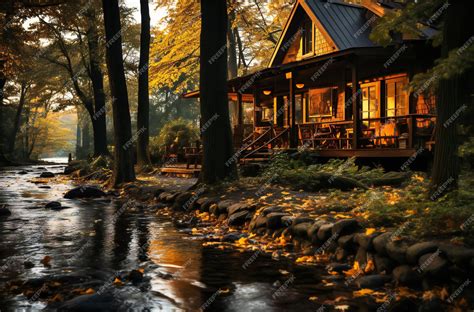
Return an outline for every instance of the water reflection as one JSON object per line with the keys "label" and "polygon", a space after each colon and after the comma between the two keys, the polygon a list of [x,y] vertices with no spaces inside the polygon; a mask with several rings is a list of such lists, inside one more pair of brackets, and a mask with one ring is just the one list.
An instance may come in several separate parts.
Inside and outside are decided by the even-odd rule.
{"label": "water reflection", "polygon": [[[12,257],[18,257],[22,262],[27,258],[36,265],[33,269],[18,268],[14,275],[11,271],[0,271],[0,282],[6,282],[14,278],[28,280],[33,278],[70,275],[83,278],[87,285],[97,290],[101,285],[109,283],[116,271],[126,271],[144,268],[147,282],[139,288],[130,285],[120,288],[113,286],[109,288],[116,293],[116,299],[131,302],[133,311],[141,311],[145,308],[152,310],[196,311],[204,304],[209,311],[284,311],[295,307],[317,309],[315,305],[306,299],[315,291],[309,287],[319,280],[313,271],[289,268],[289,264],[273,261],[267,256],[259,255],[253,263],[247,267],[242,266],[254,253],[203,248],[200,241],[178,231],[169,220],[146,212],[146,207],[133,205],[132,209],[123,210],[124,202],[115,201],[109,202],[89,200],[64,200],[61,195],[74,186],[71,182],[49,183],[52,189],[43,189],[28,181],[38,176],[44,169],[28,168],[8,168],[0,172],[0,204],[7,203],[13,215],[0,223],[1,242],[0,247],[0,267]],[[32,306],[23,295],[15,296],[2,293],[0,297],[0,307],[10,310],[17,310]],[[291,271],[297,278],[282,298],[274,299],[275,283],[287,279],[279,270],[284,268]],[[44,204],[52,200],[60,200],[67,209],[54,211],[44,209]],[[44,266],[39,263],[46,255],[52,258],[51,267]],[[48,166],[47,170],[57,173],[62,171],[62,167]],[[32,310],[44,307],[44,303],[36,302]],[[31,170],[27,175],[19,175],[18,171]]]}

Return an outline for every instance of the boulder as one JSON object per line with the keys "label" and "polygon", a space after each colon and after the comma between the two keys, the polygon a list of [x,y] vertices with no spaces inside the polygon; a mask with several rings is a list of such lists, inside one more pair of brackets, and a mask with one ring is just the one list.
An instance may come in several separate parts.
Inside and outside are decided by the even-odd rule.
{"label": "boulder", "polygon": [[387,255],[386,251],[386,247],[387,243],[391,240],[393,233],[391,232],[386,232],[379,235],[373,239],[373,245],[375,250],[381,255]]}
{"label": "boulder", "polygon": [[18,172],[19,175],[23,175],[28,174],[28,172],[24,170]]}
{"label": "boulder", "polygon": [[283,208],[278,206],[274,206],[270,207],[267,207],[265,208],[261,211],[259,212],[265,216],[271,213],[276,212],[283,212]]}
{"label": "boulder", "polygon": [[462,267],[468,267],[471,259],[474,259],[474,249],[452,244],[442,244],[444,245],[440,245],[440,249],[447,257],[450,261]]}
{"label": "boulder", "polygon": [[69,311],[73,312],[88,311],[101,311],[108,312],[117,311],[123,308],[123,304],[119,302],[114,295],[110,293],[100,293],[102,294],[95,293],[97,294],[86,295],[82,295],[74,298],[59,305],[56,310],[59,311]]}
{"label": "boulder", "polygon": [[354,219],[343,219],[336,222],[335,222],[333,227],[332,228],[332,234],[336,234],[337,233],[340,235],[344,235],[351,234],[357,231],[360,227],[359,223]]}
{"label": "boulder", "polygon": [[422,243],[417,243],[408,247],[406,251],[406,256],[409,263],[415,264],[418,262],[419,258],[425,254],[433,252],[437,250],[438,250],[438,246],[439,245],[434,242],[420,242]]}
{"label": "boulder", "polygon": [[164,191],[166,192],[161,192],[157,197],[159,201],[164,202],[165,202],[167,197],[172,193],[168,192]]}
{"label": "boulder", "polygon": [[349,250],[353,248],[354,246],[354,234],[350,234],[352,235],[346,235],[339,237],[338,241],[337,241],[339,246],[344,249]]}
{"label": "boulder", "polygon": [[355,256],[354,260],[358,262],[360,268],[365,268],[365,267],[367,264],[367,250],[361,247],[359,247]]}
{"label": "boulder", "polygon": [[219,214],[222,213],[227,213],[229,207],[233,205],[235,202],[236,201],[228,200],[222,200],[217,203]]}
{"label": "boulder", "polygon": [[356,233],[354,237],[354,241],[361,247],[367,249],[368,251],[372,251],[374,250],[373,241],[380,233],[375,233],[368,235],[367,235],[364,233]]}
{"label": "boulder", "polygon": [[377,274],[375,275],[371,275],[359,277],[355,282],[358,288],[362,288],[375,289],[383,287],[385,284],[391,281],[391,277],[386,275]]}
{"label": "boulder", "polygon": [[398,263],[403,264],[407,263],[406,256],[406,252],[409,245],[407,242],[403,241],[394,241],[390,240],[387,244],[385,249],[387,253],[390,258],[397,261]]}
{"label": "boulder", "polygon": [[418,283],[419,285],[421,280],[421,276],[420,274],[417,270],[412,267],[408,265],[402,265],[397,267],[393,270],[392,274],[397,286],[409,286],[413,287],[418,285]]}
{"label": "boulder", "polygon": [[302,222],[304,223],[299,223],[295,225],[294,223],[292,224],[291,229],[291,233],[297,237],[304,239],[308,239],[307,232],[308,234],[308,229],[311,227],[312,223],[306,222]]}
{"label": "boulder", "polygon": [[336,261],[341,261],[347,258],[348,254],[348,251],[340,247],[337,247],[335,252],[334,254]]}
{"label": "boulder", "polygon": [[311,225],[314,221],[314,218],[313,218],[306,216],[298,216],[294,218],[292,222],[292,226],[294,226],[301,223],[311,223]]}
{"label": "boulder", "polygon": [[228,220],[228,225],[231,226],[240,226],[244,224],[246,220],[246,218],[249,213],[248,211],[244,210],[243,211],[239,211],[231,215]]}
{"label": "boulder", "polygon": [[43,172],[40,174],[40,178],[52,178],[56,176],[51,172]]}
{"label": "boulder", "polygon": [[70,199],[81,198],[90,198],[105,197],[106,195],[103,191],[96,187],[92,186],[80,186],[82,187],[77,187],[67,192],[64,196],[64,198]]}
{"label": "boulder", "polygon": [[9,216],[11,215],[11,211],[7,208],[6,209],[6,205],[2,205],[4,206],[0,206],[0,217],[4,217]]}
{"label": "boulder", "polygon": [[192,196],[194,195],[190,192],[181,192],[183,193],[178,193],[175,198],[172,208],[176,211],[187,211],[191,210],[195,200],[197,198]]}
{"label": "boulder", "polygon": [[286,215],[281,218],[281,222],[282,222],[284,227],[288,228],[289,227],[293,224],[294,217],[291,215]]}
{"label": "boulder", "polygon": [[261,214],[257,216],[254,216],[249,225],[249,230],[252,231],[255,229],[262,228],[266,226],[267,222],[267,217]]}
{"label": "boulder", "polygon": [[129,272],[128,277],[127,277],[129,281],[130,281],[135,285],[142,282],[143,280],[143,274],[141,271],[137,270],[133,270]]}
{"label": "boulder", "polygon": [[56,201],[54,201],[47,203],[45,206],[45,208],[54,210],[58,210],[62,209],[62,205],[61,203]]}
{"label": "boulder", "polygon": [[229,216],[230,216],[235,213],[243,211],[251,211],[255,210],[256,206],[255,204],[249,204],[244,202],[241,202],[233,204],[227,208],[227,212]]}
{"label": "boulder", "polygon": [[211,205],[216,203],[216,200],[212,198],[202,197],[204,198],[198,198],[195,203],[198,208],[201,212],[208,212]]}
{"label": "boulder", "polygon": [[217,203],[212,204],[209,208],[209,213],[215,216],[219,216],[219,211]]}
{"label": "boulder", "polygon": [[389,274],[393,269],[396,265],[396,263],[393,259],[376,254],[374,257],[374,262],[377,273],[385,273]]}
{"label": "boulder", "polygon": [[448,267],[448,261],[444,259],[439,251],[432,253],[427,253],[423,255],[419,258],[418,265],[419,263],[418,269],[423,274],[427,274],[433,276],[439,275],[440,273],[444,273]]}
{"label": "boulder", "polygon": [[287,216],[289,215],[287,213],[283,213],[275,212],[276,213],[271,213],[266,216],[266,225],[268,229],[276,230],[287,226],[282,222],[282,217]]}
{"label": "boulder", "polygon": [[320,226],[318,231],[317,236],[320,241],[326,241],[331,237],[332,233],[333,224],[331,223],[327,223]]}
{"label": "boulder", "polygon": [[311,242],[316,243],[318,240],[317,234],[319,229],[322,225],[326,224],[328,222],[321,220],[316,220],[318,221],[314,222],[308,230],[307,235]]}
{"label": "boulder", "polygon": [[238,240],[242,237],[244,237],[244,235],[238,232],[232,232],[227,234],[222,237],[221,241],[226,242],[234,242]]}

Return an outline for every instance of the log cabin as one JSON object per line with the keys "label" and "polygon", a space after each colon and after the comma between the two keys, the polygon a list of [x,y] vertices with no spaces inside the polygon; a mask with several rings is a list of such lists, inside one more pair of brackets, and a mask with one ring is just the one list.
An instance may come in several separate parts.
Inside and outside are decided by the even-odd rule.
{"label": "log cabin", "polygon": [[[437,30],[421,23],[418,36],[404,35],[397,37],[394,44],[384,47],[370,40],[370,33],[377,20],[389,11],[401,7],[397,2],[384,0],[339,1],[335,0],[296,0],[267,68],[228,81],[230,113],[236,151],[240,151],[241,161],[253,161],[267,158],[277,150],[286,149],[310,150],[322,157],[391,157],[406,158],[422,151],[431,151],[434,146],[435,97],[425,90],[409,90],[408,85],[413,76],[428,69],[439,55],[439,51],[432,47],[430,40]],[[199,97],[199,90],[184,94],[185,98]]]}

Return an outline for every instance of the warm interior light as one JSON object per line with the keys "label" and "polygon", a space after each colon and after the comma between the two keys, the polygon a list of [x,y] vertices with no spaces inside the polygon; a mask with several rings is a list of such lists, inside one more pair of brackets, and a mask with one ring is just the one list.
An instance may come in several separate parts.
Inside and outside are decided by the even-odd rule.
{"label": "warm interior light", "polygon": [[271,94],[272,93],[271,90],[265,90],[264,89],[263,94],[267,96]]}
{"label": "warm interior light", "polygon": [[303,87],[306,86],[302,83],[298,83],[297,85],[296,83],[296,87],[299,89],[305,88]]}

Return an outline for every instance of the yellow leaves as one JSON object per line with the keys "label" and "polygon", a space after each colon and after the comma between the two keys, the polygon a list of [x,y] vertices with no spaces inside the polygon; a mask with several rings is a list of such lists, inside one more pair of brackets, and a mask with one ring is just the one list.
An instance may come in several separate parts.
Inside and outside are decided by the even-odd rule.
{"label": "yellow leaves", "polygon": [[200,234],[200,231],[196,228],[192,228],[192,231],[191,231],[193,235]]}
{"label": "yellow leaves", "polygon": [[394,205],[400,201],[400,195],[396,192],[388,192],[390,193],[385,193],[387,200],[388,204],[393,205]]}
{"label": "yellow leaves", "polygon": [[367,228],[365,233],[366,235],[370,235],[374,233],[375,233],[376,229],[374,228]]}
{"label": "yellow leaves", "polygon": [[242,237],[234,243],[236,244],[235,245],[239,246],[244,247],[248,245],[248,238],[246,237]]}
{"label": "yellow leaves", "polygon": [[373,291],[375,290],[369,289],[360,289],[362,290],[355,291],[353,292],[353,296],[356,297],[360,297],[370,295],[375,292]]}
{"label": "yellow leaves", "polygon": [[113,282],[114,285],[118,286],[122,286],[125,284],[117,277],[116,277]]}
{"label": "yellow leaves", "polygon": [[312,296],[308,298],[310,301],[314,301],[318,300],[318,297],[316,296]]}
{"label": "yellow leaves", "polygon": [[431,290],[423,292],[422,298],[424,299],[422,300],[428,301],[436,298],[440,298],[441,300],[445,300],[450,296],[448,290],[445,288],[436,288]]}
{"label": "yellow leaves", "polygon": [[410,216],[417,214],[418,213],[414,210],[406,210],[405,213]]}
{"label": "yellow leaves", "polygon": [[361,270],[358,261],[355,261],[353,267],[350,269],[346,271],[343,271],[343,273],[347,276],[351,276],[356,274],[360,274]]}
{"label": "yellow leaves", "polygon": [[375,266],[373,260],[371,259],[369,259],[364,270],[365,273],[369,273],[375,270]]}
{"label": "yellow leaves", "polygon": [[281,194],[284,195],[290,195],[290,193],[286,191],[282,191]]}
{"label": "yellow leaves", "polygon": [[221,288],[220,290],[219,288],[219,293],[222,294],[226,294],[230,292],[230,289],[228,288]]}
{"label": "yellow leaves", "polygon": [[353,217],[354,216],[340,214],[336,214],[335,217],[339,219],[349,219]]}
{"label": "yellow leaves", "polygon": [[313,256],[304,256],[297,258],[295,262],[298,263],[307,263],[316,262],[316,258]]}

